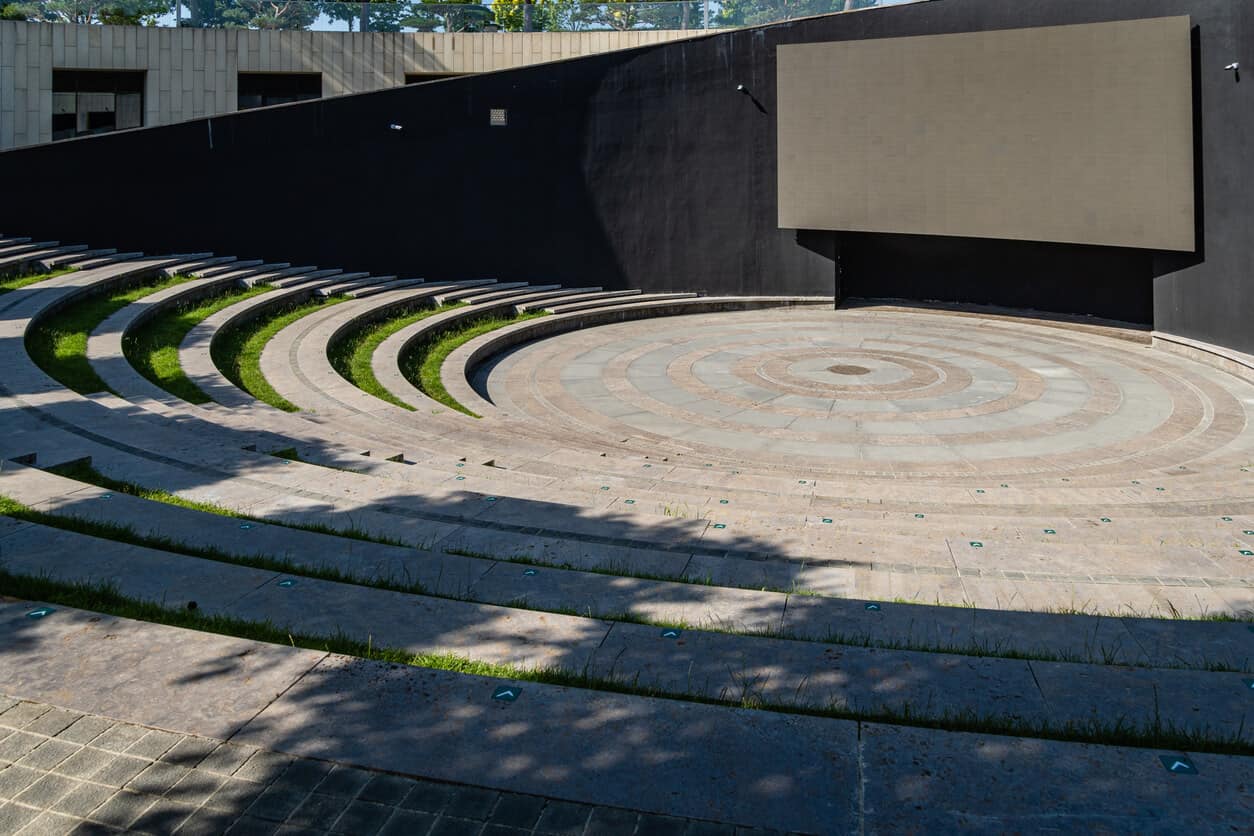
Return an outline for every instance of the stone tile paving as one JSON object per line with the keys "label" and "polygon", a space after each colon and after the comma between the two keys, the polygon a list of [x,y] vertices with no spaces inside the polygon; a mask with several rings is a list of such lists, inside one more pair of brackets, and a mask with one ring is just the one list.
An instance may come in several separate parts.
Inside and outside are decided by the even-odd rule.
{"label": "stone tile paving", "polygon": [[376,772],[330,762],[288,756],[234,743],[167,732],[0,695],[0,834],[100,834],[113,833],[182,834],[330,834],[408,836],[521,836],[525,834],[632,836],[744,836],[769,832],[712,822],[670,817]]}

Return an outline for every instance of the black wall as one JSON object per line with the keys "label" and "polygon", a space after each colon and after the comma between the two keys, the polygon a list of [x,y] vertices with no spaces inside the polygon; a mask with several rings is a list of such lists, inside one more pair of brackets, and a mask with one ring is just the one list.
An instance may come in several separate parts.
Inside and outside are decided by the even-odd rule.
{"label": "black wall", "polygon": [[[202,250],[434,278],[481,276],[650,289],[702,289],[720,293],[833,294],[909,298],[975,301],[1152,322],[1158,329],[1254,353],[1254,174],[1254,98],[1254,4],[1247,0],[935,0],[924,3],[802,21],[559,63],[0,153],[0,229],[145,250]],[[952,32],[1157,16],[1190,13],[1195,27],[1199,252],[1186,255],[1055,244],[780,230],[776,226],[775,45],[785,43]],[[488,109],[508,108],[509,126],[489,127]],[[1240,84],[1222,67],[1234,60],[1251,69]]]}

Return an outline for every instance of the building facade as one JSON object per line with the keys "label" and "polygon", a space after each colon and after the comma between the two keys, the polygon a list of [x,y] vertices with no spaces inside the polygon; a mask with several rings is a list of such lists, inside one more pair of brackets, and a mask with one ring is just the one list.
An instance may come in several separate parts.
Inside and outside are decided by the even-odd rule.
{"label": "building facade", "polygon": [[233,112],[242,108],[371,91],[450,76],[511,68],[639,46],[702,34],[698,31],[661,30],[507,33],[451,33],[331,32],[226,28],[212,29],[36,23],[0,20],[0,150],[129,127],[153,126]]}

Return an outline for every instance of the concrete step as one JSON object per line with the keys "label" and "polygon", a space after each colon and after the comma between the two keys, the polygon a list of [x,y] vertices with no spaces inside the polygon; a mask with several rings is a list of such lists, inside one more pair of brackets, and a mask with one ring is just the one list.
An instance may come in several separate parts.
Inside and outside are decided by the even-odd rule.
{"label": "concrete step", "polygon": [[[626,297],[641,295],[639,290],[624,290],[620,291],[600,291],[568,295],[563,300],[569,303],[607,299],[619,299]],[[537,302],[520,306],[519,313],[546,309],[543,302]]]}
{"label": "concrete step", "polygon": [[[955,822],[978,821],[995,830],[1033,830],[1040,824],[1040,811],[1024,806],[1025,793],[1050,799],[1052,812],[1083,830],[1104,828],[1114,819],[1130,830],[1155,830],[1166,820],[1177,828],[1205,832],[1216,822],[1241,822],[1249,809],[1243,781],[1249,758],[968,734],[702,705],[367,662],[317,652],[203,634],[54,606],[52,614],[36,620],[26,617],[40,602],[0,603],[0,629],[23,653],[5,690],[167,730],[223,738],[277,752],[517,792],[547,792],[581,804],[613,804],[665,815],[680,815],[813,833],[888,832],[924,826],[930,833],[950,830]],[[1093,793],[1092,785],[1113,774],[1120,776],[1120,792]],[[396,723],[397,716],[440,718],[440,722]],[[1179,760],[1188,774],[1168,771]]]}

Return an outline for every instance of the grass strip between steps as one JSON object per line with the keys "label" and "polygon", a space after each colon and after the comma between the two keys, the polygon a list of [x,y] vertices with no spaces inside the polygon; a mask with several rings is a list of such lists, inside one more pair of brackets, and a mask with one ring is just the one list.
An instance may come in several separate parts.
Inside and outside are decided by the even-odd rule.
{"label": "grass strip between steps", "polygon": [[404,328],[435,315],[466,306],[465,302],[456,302],[438,306],[429,306],[416,309],[408,307],[387,320],[369,325],[354,331],[331,346],[328,355],[333,366],[339,374],[358,388],[378,398],[411,411],[416,411],[414,406],[401,400],[379,383],[373,372],[372,363],[373,354],[385,340]]}
{"label": "grass strip between steps", "polygon": [[863,710],[832,702],[824,707],[766,701],[753,693],[752,685],[745,685],[743,694],[715,697],[642,685],[638,677],[618,678],[554,666],[525,668],[517,665],[480,661],[452,654],[415,652],[360,641],[340,633],[328,636],[298,633],[269,621],[246,620],[234,616],[201,614],[199,610],[176,609],[122,595],[114,585],[64,582],[45,577],[19,576],[0,569],[0,594],[34,602],[41,602],[118,617],[353,657],[360,660],[446,671],[461,674],[718,706],[853,721],[1016,737],[1199,753],[1254,756],[1254,744],[1243,739],[1244,724],[1235,732],[1181,729],[1160,721],[1141,725],[1119,718],[1112,721],[1093,720],[1060,724],[1043,721],[1027,722],[1013,718],[966,711],[927,714],[911,707]]}
{"label": "grass strip between steps", "polygon": [[[355,527],[337,528],[317,523],[294,523],[253,516],[222,506],[187,499],[166,491],[144,487],[130,482],[109,477],[86,462],[79,461],[45,469],[49,473],[116,492],[195,511],[252,522],[397,547],[412,547],[401,540],[371,534]],[[289,459],[298,461],[292,449]]]}
{"label": "grass strip between steps", "polygon": [[92,367],[86,355],[88,337],[102,322],[114,313],[148,295],[189,281],[191,276],[177,275],[170,278],[150,279],[122,289],[91,294],[72,303],[39,321],[26,337],[26,348],[31,358],[44,372],[75,392],[86,395],[110,390]]}
{"label": "grass strip between steps", "polygon": [[335,296],[324,299],[315,298],[278,309],[243,324],[226,329],[215,338],[211,347],[211,357],[215,365],[231,382],[257,399],[286,412],[299,412],[300,408],[283,397],[267,381],[260,368],[260,360],[266,344],[282,330],[302,318],[319,310],[349,300],[347,296]]}
{"label": "grass strip between steps", "polygon": [[207,317],[228,306],[269,291],[270,287],[262,283],[247,288],[231,288],[205,299],[179,306],[174,310],[152,317],[124,337],[122,347],[127,360],[148,380],[179,398],[193,404],[206,404],[211,400],[184,373],[179,362],[179,347],[189,331]]}
{"label": "grass strip between steps", "polygon": [[[193,545],[163,537],[137,535],[130,527],[98,523],[31,509],[0,495],[0,515],[107,539],[224,562],[257,567],[355,585],[524,610],[643,625],[845,646],[987,658],[1140,667],[1119,659],[1116,649],[1094,648],[1101,658],[1085,657],[1079,654],[1027,651],[976,642],[965,645],[904,641],[830,631],[823,638],[800,636],[781,628],[749,629],[710,625],[694,625],[682,620],[652,618],[628,611],[597,612],[566,607],[538,606],[520,598],[502,603],[426,590],[421,583],[407,580],[402,583],[344,573],[330,567],[322,569],[282,559],[230,554],[219,549]],[[287,523],[242,514],[219,506],[197,502],[110,478],[81,462],[48,469],[52,473],[122,493],[205,513],[332,536],[342,536],[404,548],[413,548],[400,541],[380,541],[353,529],[351,535],[325,526]],[[1158,665],[1153,668],[1238,672],[1248,669],[1210,661],[1202,666]],[[557,567],[524,557],[503,561],[583,572],[575,566]],[[487,560],[503,560],[488,555],[449,550],[444,553],[469,556]],[[598,574],[615,575],[605,569]]]}
{"label": "grass strip between steps", "polygon": [[141,534],[129,526],[81,518],[68,514],[53,514],[28,507],[7,496],[0,495],[0,516],[116,542],[225,563],[314,578],[358,586],[369,586],[413,594],[427,594],[425,589],[420,583],[369,583],[333,567],[298,564],[285,558],[253,554],[235,554],[215,547],[186,542],[161,535]]}
{"label": "grass strip between steps", "polygon": [[25,275],[13,276],[0,280],[0,296],[8,293],[37,283],[55,278],[74,272],[77,268],[67,267],[49,272]]}
{"label": "grass strip between steps", "polygon": [[547,311],[536,311],[515,315],[490,315],[459,322],[449,329],[441,331],[426,340],[419,340],[406,350],[400,361],[401,370],[405,377],[425,394],[440,403],[475,418],[481,417],[454,399],[445,388],[440,375],[440,370],[447,357],[457,348],[473,339],[497,329],[517,323],[546,316]]}

